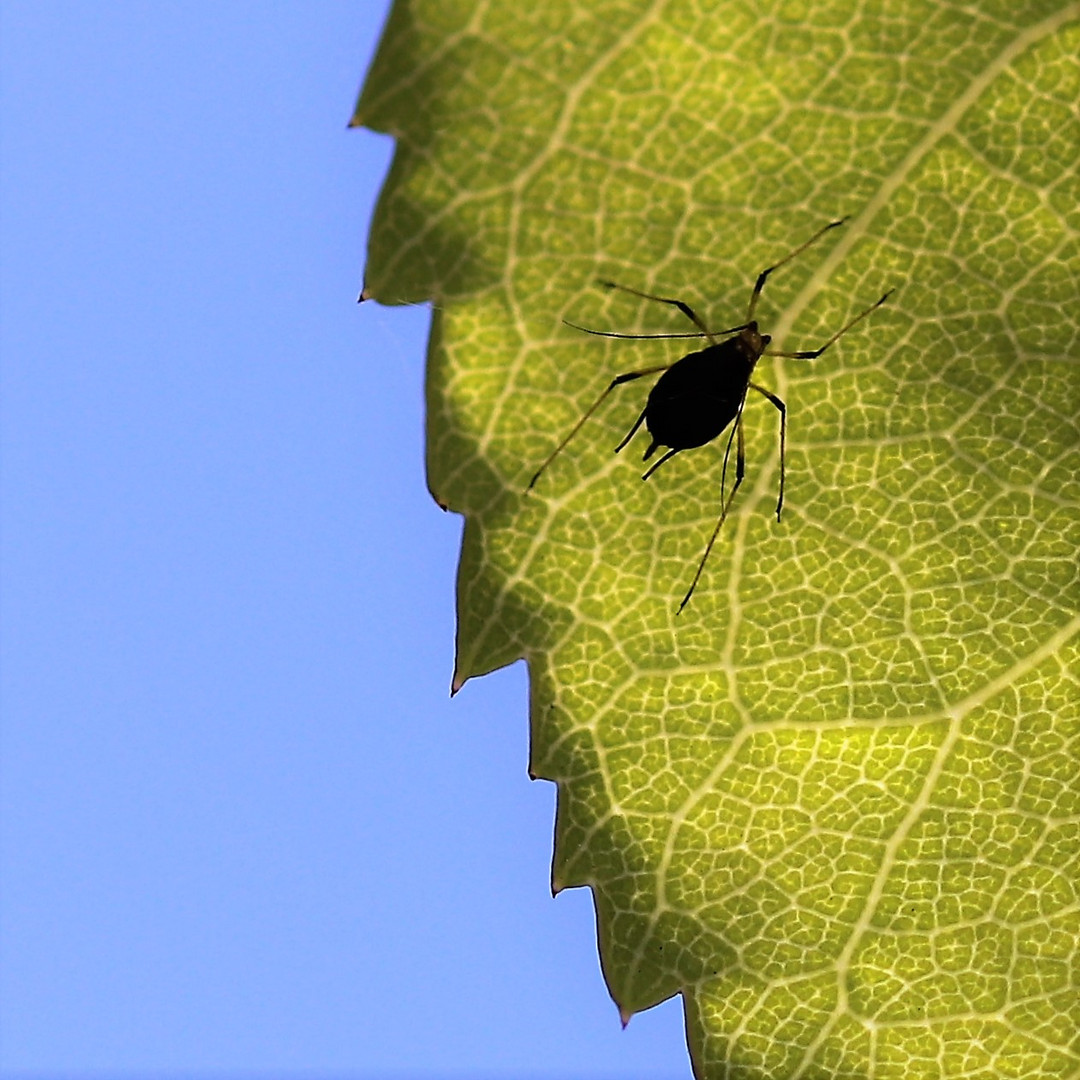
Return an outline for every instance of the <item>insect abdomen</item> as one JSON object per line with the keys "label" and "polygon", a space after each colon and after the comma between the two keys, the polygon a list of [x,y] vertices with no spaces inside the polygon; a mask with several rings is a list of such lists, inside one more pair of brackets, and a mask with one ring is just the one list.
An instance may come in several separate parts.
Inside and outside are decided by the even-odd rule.
{"label": "insect abdomen", "polygon": [[646,409],[646,424],[655,444],[681,450],[701,446],[716,438],[736,416],[754,366],[746,357],[737,337],[685,356],[663,374],[649,393]]}

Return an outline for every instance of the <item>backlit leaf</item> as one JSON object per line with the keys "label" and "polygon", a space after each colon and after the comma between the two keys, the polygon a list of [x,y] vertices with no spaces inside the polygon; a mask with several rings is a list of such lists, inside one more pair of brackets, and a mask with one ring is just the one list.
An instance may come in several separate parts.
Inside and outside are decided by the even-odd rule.
{"label": "backlit leaf", "polygon": [[[456,684],[525,656],[531,671],[532,772],[559,784],[553,885],[594,889],[604,975],[624,1017],[682,992],[694,1065],[699,1077],[1080,1077],[1080,429],[1080,3],[986,0],[964,5],[922,0],[727,2],[398,0],[353,120],[399,139],[370,240],[367,294],[384,303],[435,301],[428,381],[428,481],[439,502],[467,516],[460,572]],[[851,220],[768,281],[758,315],[778,349],[812,348],[891,286],[896,294],[816,362],[763,359],[754,378],[788,402],[786,511],[776,523],[777,411],[753,394],[746,411],[747,477],[690,606],[675,615],[719,510],[722,443],[679,455],[643,485],[644,432],[617,458],[611,452],[643,408],[645,381],[619,387],[527,496],[528,478],[615,374],[674,360],[688,343],[590,338],[561,322],[632,333],[692,330],[673,308],[596,288],[597,277],[687,300],[716,328],[741,323],[755,275],[832,218]]]}

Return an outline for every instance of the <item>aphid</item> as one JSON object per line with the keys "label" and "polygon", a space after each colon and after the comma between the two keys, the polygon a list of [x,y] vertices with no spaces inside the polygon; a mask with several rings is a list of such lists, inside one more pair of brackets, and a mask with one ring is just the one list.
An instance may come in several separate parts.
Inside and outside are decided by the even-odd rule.
{"label": "aphid", "polygon": [[[758,275],[743,323],[721,331],[711,331],[690,306],[681,300],[646,293],[604,280],[600,285],[678,308],[699,329],[692,333],[628,334],[594,330],[569,323],[573,328],[598,336],[627,339],[664,338],[706,338],[708,345],[675,361],[617,375],[534,474],[527,488],[531,490],[548,466],[617,386],[652,374],[663,373],[649,392],[645,407],[615,451],[620,452],[644,423],[652,439],[642,458],[647,462],[659,447],[669,448],[642,476],[646,480],[678,452],[708,444],[734,422],[725,450],[721,475],[720,514],[688,590],[679,607],[680,613],[692,596],[745,473],[743,413],[748,391],[752,389],[772,403],[780,413],[780,478],[776,515],[779,522],[784,498],[786,423],[786,405],[777,395],[751,380],[756,364],[763,355],[795,359],[815,359],[887,299],[892,289],[848,322],[817,349],[789,352],[769,351],[770,335],[760,333],[754,316],[760,295],[769,276],[848,219],[830,222],[793,251]],[[735,482],[725,499],[727,468],[733,441],[737,448]]]}

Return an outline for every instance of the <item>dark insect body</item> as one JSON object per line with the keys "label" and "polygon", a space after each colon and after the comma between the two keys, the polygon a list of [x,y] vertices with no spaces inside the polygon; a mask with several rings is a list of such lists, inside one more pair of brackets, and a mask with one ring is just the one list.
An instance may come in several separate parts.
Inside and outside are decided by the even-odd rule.
{"label": "dark insect body", "polygon": [[[641,292],[604,280],[602,286],[678,308],[699,329],[692,333],[628,334],[599,331],[567,324],[592,335],[626,339],[659,338],[706,338],[708,346],[670,363],[617,375],[535,473],[527,487],[531,489],[548,466],[617,386],[653,374],[662,373],[649,393],[645,407],[624,439],[615,447],[616,454],[626,446],[644,422],[652,439],[642,459],[648,461],[659,447],[669,448],[641,477],[646,480],[663,464],[680,451],[702,446],[717,438],[734,421],[726,446],[721,477],[720,514],[690,586],[679,607],[680,613],[692,596],[745,473],[743,411],[749,389],[768,399],[780,413],[780,479],[776,514],[779,522],[784,498],[786,423],[786,405],[779,397],[751,380],[757,363],[763,355],[797,359],[815,359],[886,300],[893,289],[854,317],[817,349],[791,352],[769,351],[770,335],[760,333],[754,316],[759,298],[768,276],[803,252],[829,231],[842,225],[846,219],[830,222],[792,252],[759,274],[752,292],[744,323],[723,331],[711,331],[689,305],[680,300]],[[735,482],[725,499],[727,468],[733,441],[736,446]]]}
{"label": "dark insect body", "polygon": [[641,417],[653,439],[642,460],[648,460],[659,446],[671,448],[652,468],[651,472],[677,452],[702,446],[718,437],[739,414],[755,364],[769,338],[754,334],[749,338],[742,337],[750,331],[744,330],[740,335],[686,356],[664,371],[648,395],[646,407]]}

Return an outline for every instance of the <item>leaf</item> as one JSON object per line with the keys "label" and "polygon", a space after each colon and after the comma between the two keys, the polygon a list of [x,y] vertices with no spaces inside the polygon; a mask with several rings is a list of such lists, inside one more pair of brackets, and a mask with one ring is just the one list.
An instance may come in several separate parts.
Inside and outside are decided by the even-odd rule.
{"label": "leaf", "polygon": [[[531,671],[532,774],[559,784],[553,888],[592,887],[605,978],[624,1017],[682,992],[695,1073],[718,1078],[1080,1076],[1080,694],[1079,690],[1080,406],[1080,3],[984,1],[963,6],[916,0],[691,3],[398,0],[353,120],[399,139],[370,240],[366,294],[388,304],[435,300],[428,384],[428,480],[438,502],[464,514],[456,684],[525,656]],[[715,327],[741,322],[754,276],[835,216],[852,219],[768,280],[758,314],[779,349],[812,348],[892,285],[899,291],[818,361],[763,360],[755,377],[788,402],[786,511],[777,524],[777,413],[758,397],[746,407],[747,476],[690,606],[675,614],[718,513],[723,442],[677,457],[645,485],[639,480],[644,433],[618,458],[610,453],[643,407],[644,383],[619,387],[526,497],[528,478],[616,373],[672,362],[687,343],[590,338],[562,324],[653,334],[691,329],[672,308],[595,288],[597,277],[685,299]]]}

